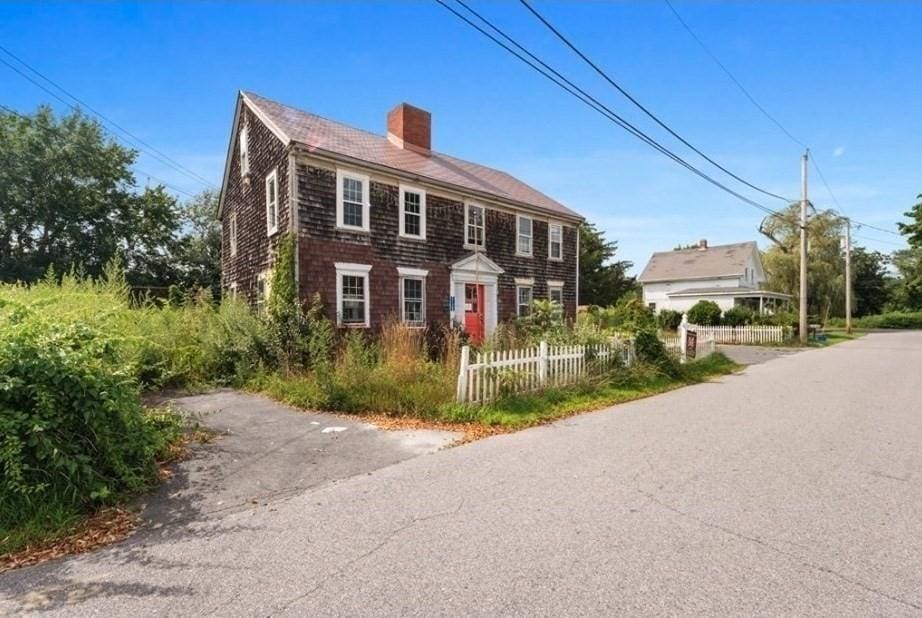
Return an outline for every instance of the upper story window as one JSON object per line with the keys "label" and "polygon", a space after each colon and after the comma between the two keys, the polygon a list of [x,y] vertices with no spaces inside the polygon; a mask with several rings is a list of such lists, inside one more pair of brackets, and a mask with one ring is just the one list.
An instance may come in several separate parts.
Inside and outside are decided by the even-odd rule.
{"label": "upper story window", "polygon": [[230,257],[235,257],[237,253],[237,217],[236,208],[230,212],[229,219],[229,253]]}
{"label": "upper story window", "polygon": [[239,156],[241,176],[245,177],[249,175],[250,171],[248,151],[248,127],[245,123],[241,130],[239,138]]}
{"label": "upper story window", "polygon": [[279,212],[279,204],[278,187],[277,170],[273,170],[266,178],[266,214],[268,235],[272,235],[278,232]]}
{"label": "upper story window", "polygon": [[556,260],[563,260],[563,231],[562,224],[550,222],[548,226],[548,251],[549,259]]}
{"label": "upper story window", "polygon": [[474,204],[466,204],[465,209],[465,246],[471,248],[485,248],[485,211],[484,207]]}
{"label": "upper story window", "polygon": [[517,215],[517,239],[516,254],[520,256],[532,256],[533,238],[533,220],[529,217],[521,215]]}
{"label": "upper story window", "polygon": [[368,176],[342,170],[337,170],[337,227],[348,230],[369,232],[369,222],[370,199],[369,194],[369,180]]}
{"label": "upper story window", "polygon": [[423,190],[400,184],[399,231],[400,236],[421,239],[426,239],[426,194]]}

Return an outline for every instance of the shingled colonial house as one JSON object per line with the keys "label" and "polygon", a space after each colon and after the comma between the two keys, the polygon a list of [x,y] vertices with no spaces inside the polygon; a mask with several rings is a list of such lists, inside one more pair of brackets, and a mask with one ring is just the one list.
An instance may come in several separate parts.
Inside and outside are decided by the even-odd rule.
{"label": "shingled colonial house", "polygon": [[737,306],[745,306],[761,313],[768,313],[790,303],[792,296],[764,289],[766,275],[757,245],[754,241],[710,247],[706,240],[701,240],[697,247],[654,253],[638,279],[642,283],[644,303],[656,312],[665,309],[685,312],[702,299],[716,302],[724,310]]}
{"label": "shingled colonial house", "polygon": [[222,285],[227,292],[260,307],[265,301],[275,248],[282,234],[291,230],[296,242],[298,290],[303,301],[318,293],[330,317],[343,327],[379,328],[386,319],[397,318],[412,325],[457,322],[477,340],[489,335],[499,322],[528,312],[533,299],[548,298],[560,302],[567,317],[575,317],[578,294],[578,233],[581,216],[509,174],[432,151],[430,113],[404,103],[387,114],[387,136],[359,130],[243,91],[238,97],[225,169],[218,216],[223,228]]}

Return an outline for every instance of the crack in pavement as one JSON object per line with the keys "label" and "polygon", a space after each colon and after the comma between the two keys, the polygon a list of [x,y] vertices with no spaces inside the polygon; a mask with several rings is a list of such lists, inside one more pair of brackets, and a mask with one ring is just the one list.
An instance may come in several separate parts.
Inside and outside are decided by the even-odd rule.
{"label": "crack in pavement", "polygon": [[288,600],[271,612],[269,616],[277,615],[285,611],[298,602],[305,599],[322,588],[326,583],[335,577],[341,576],[354,565],[378,552],[399,534],[420,523],[438,518],[454,516],[460,512],[466,502],[463,497],[455,509],[435,513],[421,517],[414,517],[410,521],[387,534],[384,539],[368,550],[349,560],[345,564],[326,575],[314,586],[308,590]]}
{"label": "crack in pavement", "polygon": [[895,596],[845,575],[829,567],[806,561],[802,557],[774,546],[757,537],[753,537],[724,526],[706,520],[691,514],[660,500],[655,494],[639,489],[634,489],[650,501],[682,517],[690,520],[702,526],[716,530],[739,539],[751,542],[782,556],[795,560],[807,567],[835,577],[851,585],[913,609],[922,611],[922,606]]}

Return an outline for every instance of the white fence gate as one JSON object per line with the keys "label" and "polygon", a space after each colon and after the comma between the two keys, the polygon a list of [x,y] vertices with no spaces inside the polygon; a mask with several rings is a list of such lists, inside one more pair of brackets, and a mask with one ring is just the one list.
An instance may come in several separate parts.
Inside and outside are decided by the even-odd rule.
{"label": "white fence gate", "polygon": [[712,338],[717,344],[759,344],[784,343],[790,336],[791,328],[780,326],[706,326],[689,324],[688,328],[697,333],[699,340]]}
{"label": "white fence gate", "polygon": [[456,397],[459,402],[481,403],[493,400],[505,394],[538,390],[548,386],[562,386],[575,383],[583,378],[604,373],[617,363],[629,367],[634,361],[634,348],[632,340],[614,340],[610,343],[598,345],[571,345],[555,346],[542,342],[537,346],[529,348],[497,351],[472,352],[469,346],[462,347]]}

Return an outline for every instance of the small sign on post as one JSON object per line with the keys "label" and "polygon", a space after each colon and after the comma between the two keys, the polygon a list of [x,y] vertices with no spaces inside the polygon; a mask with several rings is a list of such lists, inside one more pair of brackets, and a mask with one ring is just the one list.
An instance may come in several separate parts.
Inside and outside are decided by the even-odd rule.
{"label": "small sign on post", "polygon": [[692,359],[696,358],[697,342],[697,333],[693,330],[686,330],[685,343],[685,357]]}

